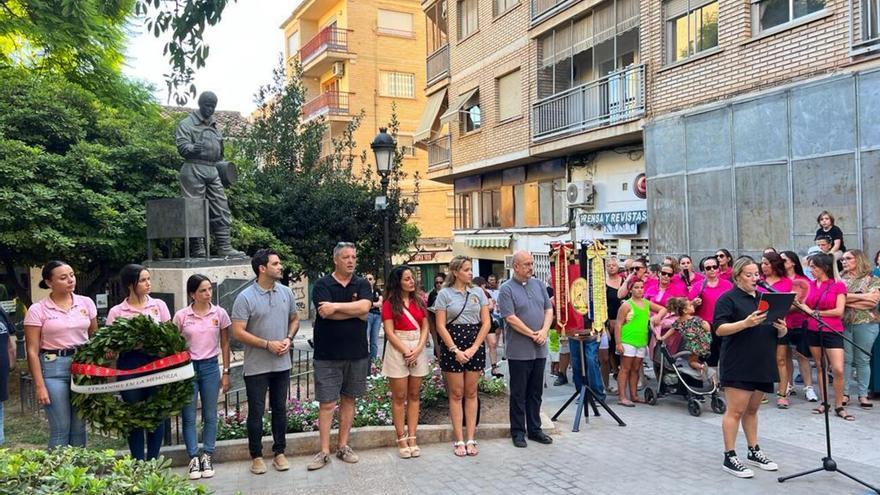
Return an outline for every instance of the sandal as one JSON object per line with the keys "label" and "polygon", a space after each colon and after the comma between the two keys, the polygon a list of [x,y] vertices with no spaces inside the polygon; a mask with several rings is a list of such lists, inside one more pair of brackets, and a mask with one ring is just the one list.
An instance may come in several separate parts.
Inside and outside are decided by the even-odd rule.
{"label": "sandal", "polygon": [[411,436],[406,438],[409,440],[412,440],[414,445],[409,446],[411,454],[411,457],[415,458],[420,456],[420,447],[417,445],[415,445],[416,438],[415,436]]}
{"label": "sandal", "polygon": [[399,447],[399,454],[400,458],[407,459],[412,457],[412,453],[411,449],[406,442],[409,438],[405,435],[397,439],[398,445],[400,442],[404,442],[404,447]]}
{"label": "sandal", "polygon": [[464,457],[467,455],[466,444],[462,441],[458,441],[453,443],[454,450],[454,454],[459,457]]}
{"label": "sandal", "polygon": [[835,408],[835,414],[839,417],[847,421],[854,421],[855,417],[852,415],[847,413],[844,407],[839,407]]}
{"label": "sandal", "polygon": [[847,406],[850,400],[850,396],[848,395],[844,395],[843,398],[842,404],[845,408]]}
{"label": "sandal", "polygon": [[778,409],[787,409],[791,406],[786,396],[782,395],[778,395],[778,397],[776,403]]}
{"label": "sandal", "polygon": [[867,397],[860,396],[859,399],[859,406],[864,409],[869,409],[874,407],[873,403],[869,401]]}
{"label": "sandal", "polygon": [[825,412],[825,406],[823,405],[819,405],[819,406],[813,409],[812,410],[812,414],[824,414]]}
{"label": "sandal", "polygon": [[468,440],[466,443],[466,451],[468,456],[474,456],[478,455],[479,452],[477,448],[477,442],[474,440]]}
{"label": "sandal", "polygon": [[496,378],[503,378],[505,374],[499,373],[497,372],[498,366],[497,362],[496,364],[491,364],[491,376],[495,377]]}

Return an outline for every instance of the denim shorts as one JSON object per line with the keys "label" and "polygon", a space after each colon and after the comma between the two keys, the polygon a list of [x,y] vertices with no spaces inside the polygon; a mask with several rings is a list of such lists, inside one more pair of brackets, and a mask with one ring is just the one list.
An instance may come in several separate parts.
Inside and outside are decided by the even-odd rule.
{"label": "denim shorts", "polygon": [[313,360],[316,400],[320,402],[334,402],[338,400],[341,394],[354,398],[361,397],[366,391],[366,381],[370,370],[371,362],[368,356],[360,359],[350,360]]}

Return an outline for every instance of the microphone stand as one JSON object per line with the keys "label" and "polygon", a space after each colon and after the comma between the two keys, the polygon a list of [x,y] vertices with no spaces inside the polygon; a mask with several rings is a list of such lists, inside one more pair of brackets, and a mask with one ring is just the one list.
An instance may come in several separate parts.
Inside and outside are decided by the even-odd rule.
{"label": "microphone stand", "polygon": [[[822,463],[820,467],[787,476],[777,478],[779,483],[796,478],[822,471],[837,472],[880,495],[880,488],[871,485],[838,468],[837,463],[832,456],[830,425],[829,415],[830,407],[828,400],[828,381],[827,371],[829,367],[827,363],[825,341],[821,336],[821,332],[835,332],[824,320],[810,312],[804,310],[799,306],[794,307],[818,324],[820,335],[821,361],[822,371],[825,375],[822,379],[822,388],[823,400],[822,405],[824,412],[826,447],[826,456],[822,458]],[[851,343],[854,348],[870,357],[871,353],[857,345],[848,338],[843,336],[844,340]],[[760,286],[772,292],[778,292],[764,282]]]}

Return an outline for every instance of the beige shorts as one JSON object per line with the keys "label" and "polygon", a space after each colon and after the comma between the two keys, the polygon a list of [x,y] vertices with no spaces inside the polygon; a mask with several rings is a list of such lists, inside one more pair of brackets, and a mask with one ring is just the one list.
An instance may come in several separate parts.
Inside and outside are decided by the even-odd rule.
{"label": "beige shorts", "polygon": [[[397,350],[394,346],[389,344],[386,347],[383,359],[382,374],[390,378],[404,378],[410,376],[422,377],[429,374],[428,357],[423,348],[416,361],[412,366],[407,366],[402,353]],[[418,344],[420,332],[415,330],[407,331],[395,330],[393,334],[409,349],[415,348]]]}

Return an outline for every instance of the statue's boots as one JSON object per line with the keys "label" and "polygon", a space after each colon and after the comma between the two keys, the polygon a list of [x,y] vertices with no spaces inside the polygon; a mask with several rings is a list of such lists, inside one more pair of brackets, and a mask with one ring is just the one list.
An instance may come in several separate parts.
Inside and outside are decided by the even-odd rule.
{"label": "statue's boots", "polygon": [[190,253],[189,257],[196,258],[202,258],[206,256],[205,242],[203,238],[194,238],[190,240]]}
{"label": "statue's boots", "polygon": [[216,255],[223,257],[230,257],[234,258],[241,257],[246,257],[246,253],[234,249],[231,245],[229,231],[223,232],[216,232],[215,237],[217,242]]}

